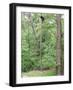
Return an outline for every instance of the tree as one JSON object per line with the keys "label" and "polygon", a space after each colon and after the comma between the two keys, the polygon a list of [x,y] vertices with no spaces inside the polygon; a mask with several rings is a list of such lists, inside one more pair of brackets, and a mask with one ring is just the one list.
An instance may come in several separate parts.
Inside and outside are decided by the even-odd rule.
{"label": "tree", "polygon": [[57,75],[61,75],[61,56],[62,58],[61,54],[62,56],[61,51],[61,15],[57,14],[56,17],[57,29],[57,51],[56,49],[57,53],[57,57],[56,55],[57,59],[56,63],[57,65],[56,69]]}

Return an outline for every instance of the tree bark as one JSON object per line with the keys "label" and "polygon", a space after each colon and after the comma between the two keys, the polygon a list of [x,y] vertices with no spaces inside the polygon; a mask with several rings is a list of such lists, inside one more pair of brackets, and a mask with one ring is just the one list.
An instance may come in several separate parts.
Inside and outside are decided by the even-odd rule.
{"label": "tree bark", "polygon": [[62,69],[61,64],[61,16],[62,15],[58,14],[56,16],[57,29],[57,45],[56,52],[57,56],[56,59],[57,57],[56,66],[57,64],[56,71],[57,75],[61,75],[61,67]]}
{"label": "tree bark", "polygon": [[40,36],[40,63],[41,67],[40,68],[42,72],[42,26],[41,24]]}

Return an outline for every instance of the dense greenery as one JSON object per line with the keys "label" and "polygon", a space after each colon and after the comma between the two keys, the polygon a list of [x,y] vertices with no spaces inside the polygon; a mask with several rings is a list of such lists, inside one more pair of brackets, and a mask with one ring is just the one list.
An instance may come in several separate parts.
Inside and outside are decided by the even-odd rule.
{"label": "dense greenery", "polygon": [[[57,65],[56,60],[56,37],[57,37],[56,33],[57,35],[56,30],[57,32],[56,28],[57,30],[56,18],[56,14],[52,14],[40,13],[23,13],[22,11],[21,18],[21,60],[22,64],[21,62],[22,65],[21,66],[22,72],[28,72],[34,70],[50,70],[52,68],[56,68]],[[64,44],[63,41],[64,41],[63,36],[62,34],[62,40],[61,38],[62,46],[62,62],[64,61],[63,55],[64,49],[63,51],[64,47],[63,49]],[[64,25],[63,27],[64,22],[63,18],[61,18],[62,32],[64,31]]]}

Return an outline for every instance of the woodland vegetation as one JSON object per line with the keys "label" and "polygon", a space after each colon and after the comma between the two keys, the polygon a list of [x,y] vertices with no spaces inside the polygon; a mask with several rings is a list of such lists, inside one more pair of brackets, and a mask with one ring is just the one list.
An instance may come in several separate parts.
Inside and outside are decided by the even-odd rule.
{"label": "woodland vegetation", "polygon": [[64,20],[63,15],[59,14],[47,13],[26,13],[22,12],[21,15],[21,67],[22,75],[25,76],[46,76],[63,75],[64,73]]}

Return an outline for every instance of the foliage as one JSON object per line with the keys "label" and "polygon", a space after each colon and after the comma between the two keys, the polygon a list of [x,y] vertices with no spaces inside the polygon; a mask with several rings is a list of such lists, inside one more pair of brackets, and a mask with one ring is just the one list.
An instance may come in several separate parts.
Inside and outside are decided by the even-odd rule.
{"label": "foliage", "polygon": [[[38,13],[23,13],[22,11],[21,18],[21,58],[22,62],[21,60],[22,64],[21,62],[22,65],[21,66],[22,72],[27,72],[33,70],[40,70],[49,69],[55,67],[56,67],[56,14]],[[62,49],[65,49],[63,48],[64,44],[63,41],[64,41],[62,37]],[[62,27],[63,25],[64,21],[62,18],[61,23],[62,21]],[[63,27],[62,28],[62,32],[64,32]],[[43,19],[41,17],[42,15]],[[63,57],[62,59],[64,59]]]}

